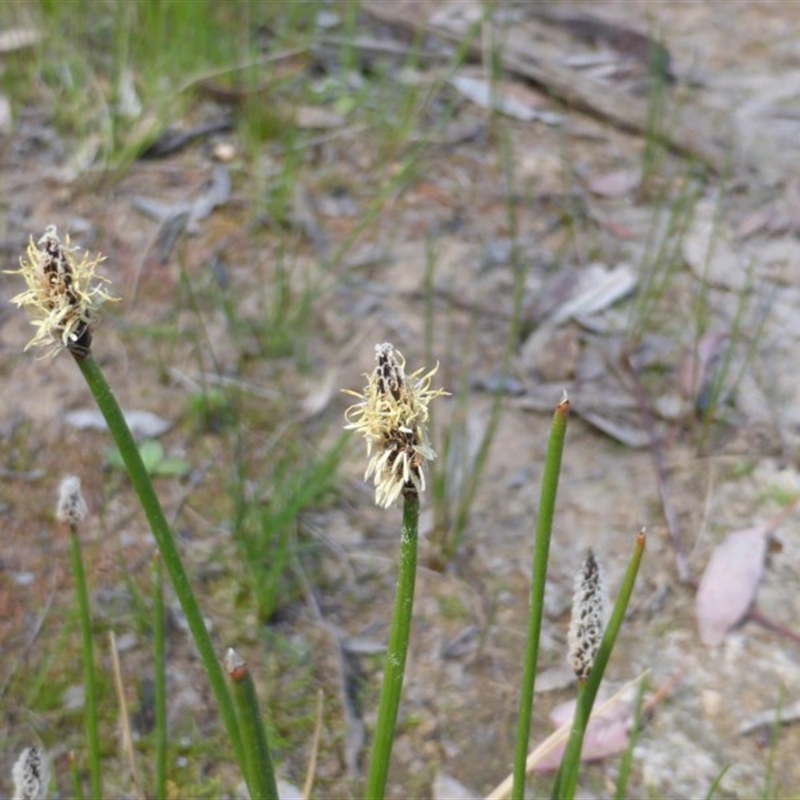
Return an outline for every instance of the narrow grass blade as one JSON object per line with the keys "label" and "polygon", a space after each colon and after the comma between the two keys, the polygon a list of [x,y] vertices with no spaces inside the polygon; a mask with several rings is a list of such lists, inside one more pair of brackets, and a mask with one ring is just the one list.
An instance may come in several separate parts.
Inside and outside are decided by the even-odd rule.
{"label": "narrow grass blade", "polygon": [[154,794],[156,798],[165,798],[167,794],[167,704],[166,699],[165,614],[161,560],[156,556],[153,561],[152,569],[153,583],[153,638],[154,660],[155,716],[155,735],[154,739],[155,755],[155,771]]}
{"label": "narrow grass blade", "polygon": [[722,780],[732,765],[732,763],[730,762],[725,765],[712,783],[706,795],[705,800],[713,800],[716,793]]}
{"label": "narrow grass blade", "polygon": [[79,769],[76,756],[74,752],[70,751],[68,758],[69,764],[69,771],[73,797],[77,800],[84,800],[83,786],[82,786]]}
{"label": "narrow grass blade", "polygon": [[305,782],[302,793],[303,800],[311,800],[314,781],[316,773],[316,768],[319,751],[322,728],[324,707],[324,698],[322,690],[319,690],[317,696],[316,719],[308,768]]}
{"label": "narrow grass blade", "polygon": [[74,526],[70,528],[70,551],[81,625],[84,669],[85,703],[85,719],[91,790],[92,796],[98,798],[103,797],[98,726],[97,686],[95,673],[91,622],[88,593],[85,574],[78,533]]}
{"label": "narrow grass blade", "polygon": [[636,705],[633,726],[630,733],[628,745],[621,758],[618,773],[615,795],[615,800],[624,800],[627,796],[627,787],[633,762],[633,753],[637,741],[641,723],[644,701],[645,682],[641,681],[638,688]]}
{"label": "narrow grass blade", "polygon": [[642,530],[637,537],[633,553],[623,578],[622,585],[588,679],[580,685],[574,720],[569,740],[551,792],[551,800],[573,800],[576,791],[583,740],[595,699],[618,634],[625,616],[645,547],[645,534]]}
{"label": "narrow grass blade", "polygon": [[145,796],[143,791],[135,756],[135,751],[123,681],[120,660],[114,631],[109,631],[108,633],[113,676],[120,714],[119,724],[122,742],[122,748],[131,776],[134,785],[136,798],[141,798]]}
{"label": "narrow grass blade", "polygon": [[761,794],[762,800],[771,800],[778,797],[778,787],[775,781],[775,763],[778,745],[780,737],[782,712],[785,700],[785,689],[781,687],[779,693],[778,703],[775,711],[775,718],[770,736],[769,751],[766,766],[766,771],[764,781],[764,786]]}
{"label": "narrow grass blade", "polygon": [[529,626],[520,697],[516,742],[512,796],[513,800],[522,800],[525,786],[527,753],[533,709],[534,688],[541,630],[548,558],[561,464],[569,412],[569,401],[566,393],[556,408],[553,419],[543,472],[538,517],[534,547],[532,580],[529,613]]}
{"label": "narrow grass blade", "polygon": [[233,648],[228,648],[225,660],[225,666],[229,677],[241,732],[246,764],[246,777],[251,800],[278,800],[278,794],[268,745],[253,678],[245,662]]}
{"label": "narrow grass blade", "polygon": [[104,375],[91,354],[80,356],[73,353],[75,360],[83,375],[108,426],[149,523],[160,553],[187,621],[193,639],[207,674],[221,714],[226,731],[241,769],[245,770],[243,748],[235,711],[225,677],[181,559],[172,533],[132,435],[117,401]]}
{"label": "narrow grass blade", "polygon": [[416,492],[408,491],[404,493],[403,517],[397,587],[383,679],[377,722],[370,763],[365,797],[369,800],[382,800],[385,792],[400,700],[409,641],[414,596],[417,562],[418,542],[419,498]]}

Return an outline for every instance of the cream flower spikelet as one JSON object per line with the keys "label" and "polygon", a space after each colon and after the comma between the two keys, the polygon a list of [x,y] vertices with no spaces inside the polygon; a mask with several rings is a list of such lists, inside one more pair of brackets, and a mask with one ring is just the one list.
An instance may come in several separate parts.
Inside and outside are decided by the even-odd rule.
{"label": "cream flower spikelet", "polygon": [[97,266],[105,259],[98,255],[92,259],[86,252],[80,262],[76,257],[76,248],[70,246],[69,235],[62,244],[55,226],[50,225],[36,244],[31,238],[25,257],[20,258],[20,269],[5,271],[10,274],[21,274],[27,283],[27,289],[11,299],[12,303],[26,310],[38,331],[26,346],[26,350],[33,347],[51,347],[50,356],[65,348],[77,355],[87,355],[91,342],[91,324],[96,320],[96,310],[103,302],[118,300],[107,293],[103,285],[109,281],[96,273]]}
{"label": "cream flower spikelet", "polygon": [[584,562],[575,579],[570,628],[568,634],[568,660],[579,680],[584,681],[588,678],[605,631],[608,602],[604,579],[598,563],[591,549],[589,549]]}
{"label": "cream flower spikelet", "polygon": [[365,437],[369,461],[365,475],[366,480],[373,476],[376,504],[388,509],[405,489],[421,493],[426,489],[424,463],[437,457],[427,437],[428,407],[430,400],[448,393],[440,389],[431,389],[431,381],[439,366],[426,372],[422,369],[405,376],[405,358],[389,343],[376,345],[377,368],[367,377],[369,382],[361,394],[344,390],[361,400],[345,411],[346,429],[358,430]]}
{"label": "cream flower spikelet", "polygon": [[25,748],[14,765],[12,772],[12,776],[14,784],[14,800],[42,800],[46,797],[50,779],[50,769],[47,757],[43,750],[37,746]]}
{"label": "cream flower spikelet", "polygon": [[56,511],[56,518],[61,522],[76,528],[86,518],[88,511],[86,503],[81,490],[81,480],[77,476],[67,475],[62,480],[59,486],[59,496]]}

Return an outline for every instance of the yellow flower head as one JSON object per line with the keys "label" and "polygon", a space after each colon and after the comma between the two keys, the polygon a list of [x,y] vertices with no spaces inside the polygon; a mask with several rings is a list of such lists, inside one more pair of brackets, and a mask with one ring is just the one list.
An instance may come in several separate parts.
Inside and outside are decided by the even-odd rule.
{"label": "yellow flower head", "polygon": [[431,400],[447,393],[440,389],[431,389],[431,381],[439,366],[425,373],[420,369],[407,376],[404,371],[405,359],[390,343],[376,345],[377,365],[362,393],[346,391],[360,400],[345,411],[346,428],[360,431],[366,439],[368,462],[365,479],[373,476],[376,504],[387,508],[405,491],[421,492],[425,490],[424,462],[437,457],[427,438],[428,405]]}
{"label": "yellow flower head", "polygon": [[5,271],[11,274],[22,274],[27,284],[27,290],[12,298],[11,302],[27,311],[37,332],[24,348],[52,346],[51,355],[63,348],[69,349],[74,355],[85,356],[89,351],[91,343],[91,325],[96,317],[96,309],[106,300],[118,300],[106,292],[101,284],[108,280],[95,274],[97,266],[104,260],[100,255],[91,258],[85,253],[80,263],[75,256],[76,248],[71,248],[69,236],[63,245],[54,226],[50,225],[36,245],[31,237],[26,256],[20,258],[20,269]]}

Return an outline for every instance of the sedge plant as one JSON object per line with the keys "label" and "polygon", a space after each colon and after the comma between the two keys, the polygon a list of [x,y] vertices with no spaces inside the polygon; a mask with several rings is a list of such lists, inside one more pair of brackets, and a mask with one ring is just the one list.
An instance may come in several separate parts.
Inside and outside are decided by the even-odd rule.
{"label": "sedge plant", "polygon": [[384,797],[394,739],[409,643],[417,565],[420,495],[426,488],[424,464],[437,456],[428,439],[427,426],[429,416],[428,405],[431,400],[446,393],[440,389],[431,389],[431,382],[438,366],[427,372],[421,369],[409,375],[405,375],[405,358],[389,343],[376,345],[376,365],[362,393],[348,392],[359,400],[346,411],[347,428],[359,431],[365,438],[369,458],[365,479],[374,478],[376,505],[389,509],[402,495],[403,510],[396,594],[387,650],[377,721],[367,779],[366,798],[380,800]]}
{"label": "sedge plant", "polygon": [[84,680],[86,695],[85,721],[91,791],[94,797],[102,797],[102,776],[100,762],[100,742],[98,728],[98,719],[97,682],[95,673],[91,618],[88,591],[79,535],[79,527],[87,515],[87,507],[81,491],[81,482],[77,476],[66,476],[60,484],[59,497],[55,518],[69,529],[70,541],[70,552],[79,610],[82,637]]}
{"label": "sedge plant", "polygon": [[[25,348],[47,348],[49,356],[67,349],[80,370],[108,426],[148,521],[161,557],[187,621],[190,632],[207,675],[235,756],[253,796],[276,797],[274,792],[256,793],[248,766],[253,759],[245,750],[238,717],[225,676],[178,550],[173,533],[156,494],[149,474],[117,400],[92,352],[93,334],[100,305],[116,299],[106,289],[108,281],[97,274],[97,268],[103,259],[85,254],[79,261],[68,237],[62,242],[54,225],[50,226],[36,244],[32,239],[18,270],[9,271],[22,275],[28,288],[10,301],[27,311],[37,332]],[[102,796],[98,776],[92,774],[92,796]],[[274,775],[260,776],[257,786],[274,783]],[[271,769],[271,764],[261,761],[262,767]]]}
{"label": "sedge plant", "polygon": [[[638,536],[611,617],[606,625],[606,590],[598,563],[590,549],[576,579],[569,642],[568,659],[578,678],[578,695],[575,715],[560,767],[552,787],[552,798],[571,800],[575,794],[580,767],[582,744],[602,678],[627,609],[644,550],[645,539],[643,530]],[[525,784],[530,761],[528,750],[544,603],[544,596],[556,500],[569,412],[569,400],[565,393],[557,406],[553,417],[542,477],[538,518],[533,549],[533,561],[527,643],[524,659],[510,796],[515,800],[521,800],[525,795]],[[491,797],[506,796],[500,786]]]}

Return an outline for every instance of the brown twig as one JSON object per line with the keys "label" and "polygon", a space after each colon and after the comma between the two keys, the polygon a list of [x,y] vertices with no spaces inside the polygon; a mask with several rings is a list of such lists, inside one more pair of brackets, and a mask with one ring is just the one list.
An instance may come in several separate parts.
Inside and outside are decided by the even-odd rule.
{"label": "brown twig", "polygon": [[688,562],[682,542],[675,512],[668,489],[667,472],[661,439],[658,433],[655,420],[646,395],[629,352],[625,352],[622,357],[622,363],[626,373],[632,382],[632,387],[642,418],[644,426],[650,438],[650,452],[655,470],[658,489],[664,515],[675,555],[680,583],[687,583],[691,580]]}
{"label": "brown twig", "polygon": [[767,629],[777,633],[782,636],[796,643],[800,644],[800,633],[799,633],[785,625],[767,617],[760,611],[754,607],[748,611],[745,619],[755,622]]}

